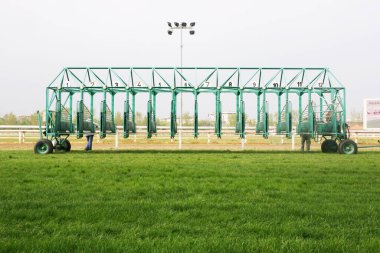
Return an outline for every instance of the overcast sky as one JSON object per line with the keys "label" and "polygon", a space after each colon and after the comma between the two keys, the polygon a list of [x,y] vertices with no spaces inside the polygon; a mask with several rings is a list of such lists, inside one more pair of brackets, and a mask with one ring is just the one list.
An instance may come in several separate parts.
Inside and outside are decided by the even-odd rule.
{"label": "overcast sky", "polygon": [[[64,66],[172,66],[179,65],[179,35],[167,36],[167,21],[196,21],[196,36],[185,36],[184,57],[184,66],[234,66],[311,67],[329,67],[347,88],[348,109],[361,110],[364,98],[380,98],[380,1],[352,1],[328,0],[310,1],[301,0],[273,1],[197,1],[164,1],[75,0],[0,0],[0,116],[6,113],[29,114],[39,109],[44,110],[45,88]],[[193,106],[188,99],[186,107],[190,111]],[[157,113],[170,110],[165,108]],[[146,106],[145,100],[140,106]]]}

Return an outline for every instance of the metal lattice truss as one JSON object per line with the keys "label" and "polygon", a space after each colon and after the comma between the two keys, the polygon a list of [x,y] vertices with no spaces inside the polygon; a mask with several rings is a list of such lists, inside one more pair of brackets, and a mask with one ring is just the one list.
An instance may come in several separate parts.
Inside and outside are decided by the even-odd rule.
{"label": "metal lattice truss", "polygon": [[52,88],[84,88],[97,89],[112,88],[117,90],[122,89],[129,89],[135,92],[143,92],[147,89],[165,90],[180,89],[179,91],[193,90],[226,89],[240,89],[244,90],[267,89],[312,88],[322,88],[343,87],[336,77],[327,68],[263,68],[193,67],[102,67],[69,67],[63,69],[60,73],[49,86]]}
{"label": "metal lattice truss", "polygon": [[[221,93],[229,92],[236,94],[236,131],[243,139],[245,135],[245,122],[244,93],[253,93],[257,95],[257,112],[256,133],[268,137],[269,125],[266,95],[271,93],[278,96],[278,110],[277,133],[290,136],[292,129],[292,109],[289,94],[298,94],[298,121],[297,132],[315,135],[344,137],[346,115],[345,102],[345,88],[328,68],[291,68],[227,67],[68,67],[63,69],[47,88],[46,112],[52,111],[54,104],[59,104],[55,111],[55,115],[62,115],[61,108],[66,108],[69,115],[70,125],[64,129],[54,127],[47,119],[52,115],[46,114],[48,134],[57,135],[73,131],[72,119],[73,111],[72,106],[74,94],[80,94],[80,103],[85,103],[84,94],[90,95],[90,104],[87,116],[81,115],[83,120],[92,121],[86,128],[84,122],[76,122],[81,126],[81,133],[85,129],[93,129],[93,96],[98,93],[103,93],[103,99],[101,107],[101,137],[105,137],[107,131],[115,132],[114,119],[114,95],[120,93],[125,93],[124,116],[124,137],[128,137],[130,132],[136,132],[135,115],[135,95],[142,92],[149,93],[149,100],[147,106],[147,137],[157,132],[156,121],[156,95],[164,92],[172,94],[171,109],[170,137],[173,138],[177,132],[177,118],[176,103],[178,94],[186,92],[194,93],[194,137],[198,137],[198,94],[203,93],[211,93],[215,94],[216,115],[215,132],[218,137],[222,137],[222,102],[220,98]],[[308,105],[305,110],[302,106],[302,98],[307,96]],[[107,106],[107,96],[111,96],[111,105]],[[327,132],[325,125],[332,123]],[[83,114],[86,107],[79,111]],[[77,133],[79,137],[83,134]]]}

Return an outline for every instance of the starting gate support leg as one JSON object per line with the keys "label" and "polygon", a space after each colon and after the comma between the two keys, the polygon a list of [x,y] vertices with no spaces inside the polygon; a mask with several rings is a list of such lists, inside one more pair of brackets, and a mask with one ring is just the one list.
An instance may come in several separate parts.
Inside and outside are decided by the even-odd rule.
{"label": "starting gate support leg", "polygon": [[314,124],[315,116],[314,116],[312,100],[311,95],[311,91],[309,88],[308,93],[308,126],[308,133],[312,135],[312,138],[314,138]]}
{"label": "starting gate support leg", "polygon": [[49,129],[49,118],[50,114],[49,105],[49,90],[50,89],[46,88],[45,101],[45,127],[46,137],[48,137]]}
{"label": "starting gate support leg", "polygon": [[198,138],[199,133],[198,132],[198,93],[196,90],[194,93],[195,98],[194,102],[195,100],[194,107],[194,138]]}
{"label": "starting gate support leg", "polygon": [[157,93],[153,93],[153,116],[152,114],[153,118],[153,133],[157,133],[156,117],[156,99]]}
{"label": "starting gate support leg", "polygon": [[323,120],[323,92],[320,93],[319,109],[320,111],[319,116],[320,120]]}
{"label": "starting gate support leg", "polygon": [[152,100],[152,91],[149,91],[149,99],[147,105],[147,138],[151,138],[152,136],[153,129],[152,122],[153,117]]}
{"label": "starting gate support leg", "polygon": [[77,121],[76,119],[77,127],[77,137],[78,139],[83,137],[83,115],[84,115],[83,111],[84,109],[83,100],[79,100],[77,104]]}
{"label": "starting gate support leg", "polygon": [[257,94],[257,118],[256,129],[256,133],[259,133],[259,127],[261,122],[260,115],[260,109],[261,111],[260,104],[261,106],[260,99],[260,95],[261,97],[260,90]]}
{"label": "starting gate support leg", "polygon": [[91,116],[90,114],[91,120],[91,132],[94,133],[95,133],[94,117],[94,95],[95,94],[91,93],[90,102],[90,112]]}
{"label": "starting gate support leg", "polygon": [[240,127],[239,132],[240,130],[240,138],[244,139],[242,143],[242,144],[244,148],[245,138],[245,106],[243,98],[243,92],[241,92],[240,97],[240,113],[239,117]]}
{"label": "starting gate support leg", "polygon": [[237,91],[236,94],[236,120],[235,133],[239,133],[241,134],[240,128],[241,124],[240,119],[240,101],[239,94],[240,96],[240,91]]}
{"label": "starting gate support leg", "polygon": [[342,129],[343,135],[344,133],[344,139],[347,139],[348,137],[346,131],[346,126],[347,128],[346,121],[347,123],[346,118],[346,92],[344,88],[343,91],[343,112],[341,121],[342,120],[343,120]]}
{"label": "starting gate support leg", "polygon": [[218,138],[221,138],[222,118],[221,120],[221,106],[220,95],[220,91],[217,91],[216,94],[216,116],[215,133],[216,133]]}
{"label": "starting gate support leg", "polygon": [[114,119],[115,117],[115,110],[114,101],[115,93],[112,93],[111,100],[111,127],[112,127],[111,131],[114,133],[116,133],[116,128]]}
{"label": "starting gate support leg", "polygon": [[335,107],[337,94],[335,90],[333,89],[331,89],[331,102],[332,100],[331,109],[329,110],[333,111],[331,113],[331,119],[333,124],[333,128],[332,131],[334,136],[338,135],[337,134],[337,117]]}
{"label": "starting gate support leg", "polygon": [[280,134],[281,132],[281,108],[282,110],[281,105],[281,97],[282,93],[280,92],[276,95],[278,95],[278,112],[277,125],[276,130],[277,134]]}
{"label": "starting gate support leg", "polygon": [[129,104],[129,91],[126,91],[126,100],[124,106],[124,115],[123,123],[124,131],[123,136],[124,138],[128,138],[129,136]]}
{"label": "starting gate support leg", "polygon": [[171,116],[170,133],[170,138],[172,139],[174,138],[176,133],[177,133],[176,118],[176,94],[174,90],[172,93],[171,110]]}
{"label": "starting gate support leg", "polygon": [[286,93],[286,107],[285,111],[286,117],[286,137],[289,138],[291,137],[292,131],[292,111],[291,104],[289,102],[289,94],[287,90]]}
{"label": "starting gate support leg", "polygon": [[298,111],[298,120],[297,133],[300,133],[301,131],[302,114],[302,92],[301,92],[297,95],[299,95],[298,108],[299,106]]}
{"label": "starting gate support leg", "polygon": [[136,93],[132,93],[132,133],[136,133],[136,115],[135,111],[136,107],[135,101],[136,103]]}
{"label": "starting gate support leg", "polygon": [[69,128],[70,133],[74,132],[73,121],[72,123],[73,117],[72,118],[73,109],[73,94],[74,93],[70,92],[69,97]]}
{"label": "starting gate support leg", "polygon": [[78,139],[83,137],[83,113],[84,108],[83,97],[83,89],[81,89],[80,94],[80,99],[77,104],[77,116],[76,120],[77,128],[77,137]]}
{"label": "starting gate support leg", "polygon": [[55,134],[60,131],[61,127],[61,112],[62,108],[61,101],[61,92],[59,89],[57,92],[56,108],[56,112],[55,127]]}
{"label": "starting gate support leg", "polygon": [[106,106],[107,108],[106,101],[106,92],[104,89],[103,96],[103,101],[101,103],[101,115],[100,120],[101,118],[100,125],[100,137],[101,139],[106,137],[106,128],[107,124],[106,123],[107,113]]}
{"label": "starting gate support leg", "polygon": [[266,95],[266,91],[264,91],[263,94],[263,125],[263,136],[264,138],[268,138],[269,133],[268,132],[269,124],[268,119],[268,115],[267,110],[268,110],[267,106]]}
{"label": "starting gate support leg", "polygon": [[40,140],[44,139],[43,138],[42,128],[41,123],[41,118],[40,113],[41,112],[37,111],[37,117],[38,121],[39,131]]}

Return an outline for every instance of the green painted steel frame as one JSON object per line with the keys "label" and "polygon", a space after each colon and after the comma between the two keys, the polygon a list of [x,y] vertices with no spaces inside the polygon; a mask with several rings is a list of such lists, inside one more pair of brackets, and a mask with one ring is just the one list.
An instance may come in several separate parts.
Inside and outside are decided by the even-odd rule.
{"label": "green painted steel frame", "polygon": [[[86,92],[91,96],[91,102],[89,107],[91,112],[91,124],[93,125],[93,115],[94,109],[93,96],[98,93],[103,93],[103,110],[107,99],[107,95],[111,95],[111,111],[113,120],[115,111],[114,104],[114,96],[119,93],[126,93],[126,98],[124,108],[124,138],[128,137],[130,131],[136,132],[136,114],[135,97],[137,93],[149,93],[147,116],[147,135],[149,139],[157,131],[156,124],[156,95],[160,93],[172,93],[171,110],[170,137],[174,138],[177,131],[177,114],[176,110],[177,102],[177,94],[182,93],[194,93],[194,138],[198,137],[198,94],[203,93],[215,93],[215,113],[216,119],[215,132],[219,139],[222,135],[222,104],[219,94],[228,92],[236,95],[236,132],[241,138],[245,138],[245,109],[243,95],[247,93],[257,94],[257,125],[256,132],[268,138],[268,121],[259,117],[261,109],[267,113],[266,102],[266,94],[274,94],[278,96],[278,107],[277,134],[283,134],[278,128],[281,123],[281,115],[282,109],[281,96],[285,94],[285,104],[289,103],[289,94],[296,94],[299,98],[299,115],[298,126],[302,125],[302,97],[307,94],[308,98],[308,107],[307,132],[315,137],[319,135],[346,139],[346,113],[345,88],[328,68],[293,68],[227,67],[65,67],[46,89],[46,116],[47,136],[54,137],[75,132],[72,124],[73,106],[73,95],[80,94],[82,103]],[[312,94],[317,94],[319,98],[319,116],[320,122],[326,110],[332,112],[332,130],[326,132],[317,127],[316,116],[312,101]],[[61,121],[61,109],[68,107],[70,122],[69,128],[63,131],[60,127]],[[200,71],[207,72],[201,82],[194,81],[187,75],[189,71]],[[288,118],[285,133],[287,137],[291,137],[291,123]],[[146,81],[147,77],[139,71],[148,71],[151,80]],[[170,79],[164,75],[163,71],[170,72]],[[222,72],[227,72],[227,77],[222,78]],[[243,72],[249,72],[244,81]],[[102,131],[101,135],[105,138],[106,132]],[[297,126],[297,132],[302,133],[301,129]],[[130,96],[132,96],[132,104],[130,107]],[[51,111],[55,102],[55,111]],[[53,112],[55,113],[55,121],[53,121]],[[310,77],[306,83],[306,76]],[[286,109],[288,114],[292,112]]]}

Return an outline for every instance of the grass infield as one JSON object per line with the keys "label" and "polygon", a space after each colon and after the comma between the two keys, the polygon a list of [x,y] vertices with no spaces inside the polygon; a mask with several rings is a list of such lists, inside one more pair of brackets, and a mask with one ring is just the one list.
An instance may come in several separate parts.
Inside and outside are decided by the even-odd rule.
{"label": "grass infield", "polygon": [[67,154],[35,155],[30,151],[0,151],[0,252],[212,252],[380,252],[380,152],[361,152],[356,155],[347,155],[312,153],[269,152],[169,151],[139,151],[117,152],[101,151],[88,153],[76,151]]}

